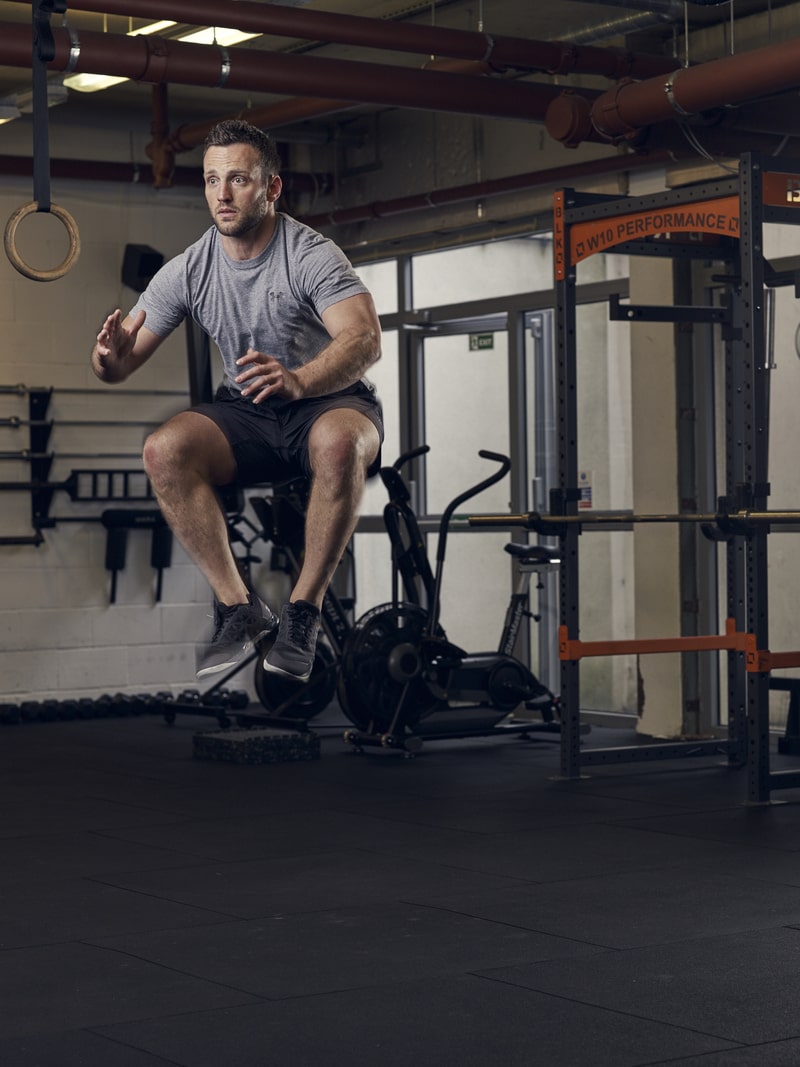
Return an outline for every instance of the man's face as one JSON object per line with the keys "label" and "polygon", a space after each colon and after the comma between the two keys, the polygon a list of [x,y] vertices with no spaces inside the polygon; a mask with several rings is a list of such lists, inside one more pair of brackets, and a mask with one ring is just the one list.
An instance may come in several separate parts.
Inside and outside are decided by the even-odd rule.
{"label": "man's face", "polygon": [[222,235],[235,238],[243,236],[257,228],[269,213],[271,202],[276,198],[269,194],[278,178],[263,174],[259,154],[251,145],[235,144],[228,146],[212,146],[206,152],[204,159],[204,178],[206,199],[215,225]]}

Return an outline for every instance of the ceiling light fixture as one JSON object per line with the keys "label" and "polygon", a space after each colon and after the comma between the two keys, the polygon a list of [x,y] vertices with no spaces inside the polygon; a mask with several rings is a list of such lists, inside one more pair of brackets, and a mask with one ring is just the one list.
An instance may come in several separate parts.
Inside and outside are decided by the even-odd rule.
{"label": "ceiling light fixture", "polygon": [[[56,106],[66,102],[68,98],[68,92],[63,83],[63,79],[59,77],[51,77],[47,79],[46,94],[48,107]],[[11,101],[22,113],[31,114],[34,109],[34,94],[32,88],[18,91],[14,94]],[[9,103],[8,99],[3,103]]]}
{"label": "ceiling light fixture", "polygon": [[[29,88],[24,88],[0,98],[0,125],[7,123],[19,118],[24,114],[30,114],[34,111],[33,90]],[[56,106],[65,102],[68,97],[68,92],[64,87],[60,77],[50,77],[47,81],[46,91],[48,107]]]}
{"label": "ceiling light fixture", "polygon": [[229,47],[261,35],[256,33],[247,33],[235,29],[220,27],[207,27],[179,35],[178,39],[184,42],[188,42],[209,45],[217,44],[222,47]]}
{"label": "ceiling light fixture", "polygon": [[0,104],[0,125],[1,125],[14,120],[21,116],[21,111],[15,105],[4,102]]}
{"label": "ceiling light fixture", "polygon": [[[176,39],[186,42],[205,44],[216,44],[222,47],[231,46],[261,35],[220,27],[208,27],[180,34]],[[80,73],[71,75],[64,79],[63,84],[74,90],[81,92],[93,92],[106,89],[129,80],[124,77]],[[175,21],[161,20],[138,29],[129,31],[127,36],[148,35],[160,33],[177,25]]]}

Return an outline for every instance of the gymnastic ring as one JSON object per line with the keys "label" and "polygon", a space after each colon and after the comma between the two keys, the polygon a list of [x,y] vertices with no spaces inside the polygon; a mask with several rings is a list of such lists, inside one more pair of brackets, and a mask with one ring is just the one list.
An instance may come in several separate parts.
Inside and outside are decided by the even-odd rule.
{"label": "gymnastic ring", "polygon": [[51,203],[48,212],[60,219],[67,231],[70,242],[68,253],[60,265],[50,270],[37,270],[24,262],[17,251],[15,240],[18,225],[26,216],[39,210],[38,201],[33,201],[17,209],[8,220],[4,234],[4,244],[6,253],[11,263],[17,271],[32,280],[44,282],[56,280],[64,276],[75,263],[80,253],[80,239],[78,229],[74,219],[67,210]]}

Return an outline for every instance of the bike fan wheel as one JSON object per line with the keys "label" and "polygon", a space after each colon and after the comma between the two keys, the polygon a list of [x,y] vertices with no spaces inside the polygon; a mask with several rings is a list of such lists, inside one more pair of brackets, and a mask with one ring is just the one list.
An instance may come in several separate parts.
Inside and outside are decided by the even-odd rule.
{"label": "bike fan wheel", "polygon": [[412,727],[421,719],[441,706],[441,701],[432,693],[419,673],[422,667],[421,640],[428,615],[417,604],[401,603],[380,605],[367,612],[356,624],[348,637],[343,651],[339,687],[339,697],[344,713],[360,730],[377,734],[389,732],[401,733],[404,727]]}
{"label": "bike fan wheel", "polygon": [[272,645],[272,638],[260,644],[258,657],[256,662],[254,682],[257,694],[263,706],[273,715],[290,719],[310,720],[325,709],[335,696],[336,682],[335,656],[329,646],[321,638],[317,643],[314,662],[309,680],[305,684],[263,669],[264,656]]}

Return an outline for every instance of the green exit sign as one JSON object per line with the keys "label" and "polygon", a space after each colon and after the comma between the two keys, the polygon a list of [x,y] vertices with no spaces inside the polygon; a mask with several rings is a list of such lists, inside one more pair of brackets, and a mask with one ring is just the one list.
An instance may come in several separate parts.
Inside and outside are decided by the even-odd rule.
{"label": "green exit sign", "polygon": [[493,349],[494,345],[494,333],[469,334],[469,347],[470,351],[487,350]]}

